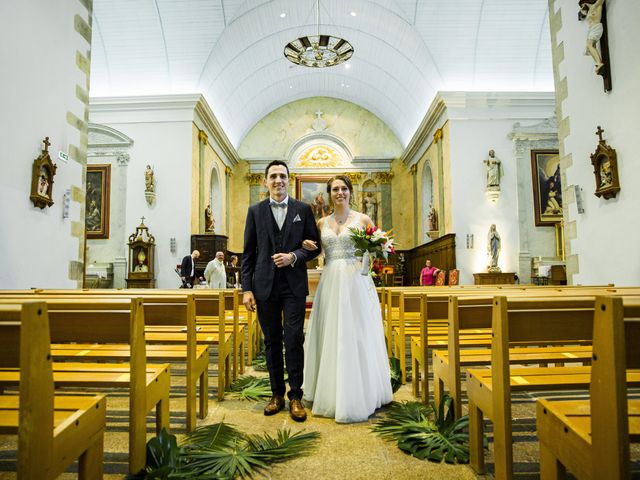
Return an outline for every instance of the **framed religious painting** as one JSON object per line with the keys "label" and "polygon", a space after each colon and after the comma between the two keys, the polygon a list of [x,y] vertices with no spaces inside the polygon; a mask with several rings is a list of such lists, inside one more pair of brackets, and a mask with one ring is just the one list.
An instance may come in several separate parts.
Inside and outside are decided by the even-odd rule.
{"label": "framed religious painting", "polygon": [[534,206],[534,217],[536,226],[553,226],[562,220],[563,203],[562,202],[562,189],[559,162],[559,154],[558,150],[531,150],[532,179]]}
{"label": "framed religious painting", "polygon": [[88,239],[109,239],[110,207],[110,180],[111,165],[87,165],[86,192],[85,217],[85,223],[86,235]]}
{"label": "framed religious painting", "polygon": [[329,196],[327,192],[327,181],[333,176],[313,176],[297,175],[295,180],[296,184],[296,198],[301,201],[308,203],[311,207],[316,221],[323,217],[332,213],[332,208],[330,207]]}

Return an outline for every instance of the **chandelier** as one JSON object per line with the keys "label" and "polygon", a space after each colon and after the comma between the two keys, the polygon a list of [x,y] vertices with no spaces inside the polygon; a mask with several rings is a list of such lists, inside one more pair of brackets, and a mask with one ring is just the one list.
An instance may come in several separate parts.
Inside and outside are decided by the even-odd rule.
{"label": "chandelier", "polygon": [[322,68],[334,66],[344,62],[352,57],[354,51],[353,47],[347,40],[330,35],[321,35],[319,25],[319,0],[317,0],[316,5],[317,34],[298,38],[288,43],[284,49],[284,54],[286,58],[294,64],[315,68]]}

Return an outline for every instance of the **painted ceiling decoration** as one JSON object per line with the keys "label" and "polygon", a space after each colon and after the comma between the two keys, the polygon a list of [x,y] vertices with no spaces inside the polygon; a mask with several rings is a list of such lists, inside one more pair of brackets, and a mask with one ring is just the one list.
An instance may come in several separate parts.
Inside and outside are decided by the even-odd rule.
{"label": "painted ceiling decoration", "polygon": [[553,91],[553,81],[547,0],[321,0],[319,4],[322,34],[348,40],[354,50],[353,56],[343,64],[329,68],[309,68],[289,62],[283,54],[283,46],[295,39],[312,34],[317,28],[315,0],[94,0],[91,81],[91,97],[191,93],[202,93],[236,149],[250,129],[264,116],[281,106],[299,99],[318,96],[334,97],[352,102],[372,112],[390,127],[405,147],[420,123],[437,91]]}

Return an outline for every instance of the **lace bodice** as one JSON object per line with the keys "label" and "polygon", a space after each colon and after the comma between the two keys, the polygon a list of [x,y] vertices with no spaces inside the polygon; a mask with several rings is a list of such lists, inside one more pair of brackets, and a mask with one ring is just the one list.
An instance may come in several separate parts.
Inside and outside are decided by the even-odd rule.
{"label": "lace bodice", "polygon": [[352,222],[338,234],[337,234],[328,227],[328,219],[323,222],[323,227],[321,233],[321,240],[326,263],[339,259],[356,260],[355,253],[355,247],[350,237],[350,232],[349,227],[358,227],[358,222],[356,221]]}

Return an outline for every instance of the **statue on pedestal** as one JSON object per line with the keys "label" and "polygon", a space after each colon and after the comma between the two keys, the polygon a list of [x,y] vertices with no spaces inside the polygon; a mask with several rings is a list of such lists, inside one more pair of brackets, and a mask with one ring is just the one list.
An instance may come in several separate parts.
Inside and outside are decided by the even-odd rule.
{"label": "statue on pedestal", "polygon": [[487,240],[487,253],[489,258],[488,273],[499,273],[502,271],[498,266],[498,260],[501,248],[501,239],[499,233],[497,232],[496,225],[492,224],[488,233]]}
{"label": "statue on pedestal", "polygon": [[486,190],[500,190],[500,181],[502,173],[501,164],[500,160],[495,157],[495,152],[493,149],[489,151],[489,158],[488,158],[482,162],[486,164]]}
{"label": "statue on pedestal", "polygon": [[209,232],[214,233],[214,229],[215,223],[212,212],[211,205],[208,205],[205,210],[205,232]]}

